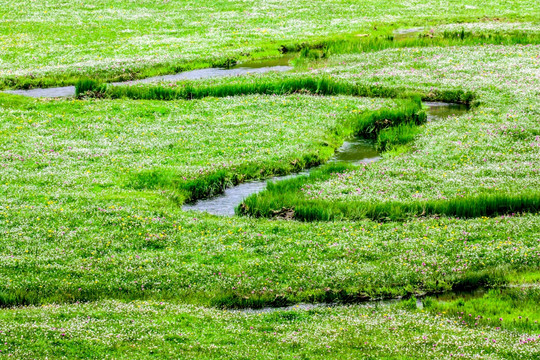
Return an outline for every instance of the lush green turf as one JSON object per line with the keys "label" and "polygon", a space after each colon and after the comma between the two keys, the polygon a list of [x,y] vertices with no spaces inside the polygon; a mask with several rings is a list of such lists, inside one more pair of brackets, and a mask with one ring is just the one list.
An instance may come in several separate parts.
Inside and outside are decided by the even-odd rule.
{"label": "lush green turf", "polygon": [[[503,3],[493,0],[473,4],[468,0],[435,3],[371,0],[362,2],[334,0],[298,1],[293,4],[282,0],[265,2],[255,0],[243,1],[197,1],[176,0],[157,3],[153,1],[128,2],[115,0],[101,0],[90,3],[52,0],[45,2],[0,1],[0,49],[3,55],[0,64],[0,78],[3,85],[21,87],[73,83],[83,75],[118,80],[136,77],[177,72],[183,69],[227,64],[245,58],[277,56],[282,48],[295,48],[306,42],[313,43],[340,35],[371,34],[389,36],[394,29],[421,26],[430,28],[436,25],[461,21],[520,20],[538,22],[538,2],[531,0],[514,0]],[[524,24],[525,28],[537,29],[536,25]]]}
{"label": "lush green turf", "polygon": [[2,329],[1,356],[16,358],[70,358],[101,359],[107,357],[119,359],[175,359],[180,358],[195,359],[251,359],[255,358],[274,359],[318,359],[341,358],[386,359],[436,359],[458,357],[473,358],[479,354],[486,359],[533,359],[540,355],[537,335],[528,331],[500,330],[485,325],[471,326],[449,317],[417,311],[401,310],[399,305],[379,305],[323,307],[303,309],[299,307],[266,313],[244,313],[151,301],[126,303],[111,300],[97,303],[12,309],[0,312],[0,325]]}

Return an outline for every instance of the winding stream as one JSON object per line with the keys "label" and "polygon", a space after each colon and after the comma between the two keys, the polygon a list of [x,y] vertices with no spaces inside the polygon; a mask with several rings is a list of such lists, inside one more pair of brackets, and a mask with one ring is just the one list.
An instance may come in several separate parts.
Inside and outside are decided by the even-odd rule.
{"label": "winding stream", "polygon": [[[289,61],[293,58],[295,54],[290,54],[274,59],[270,59],[262,61],[255,61],[243,63],[234,66],[228,69],[218,68],[210,68],[187,71],[171,75],[166,75],[144,78],[144,79],[122,82],[114,82],[109,84],[114,86],[158,82],[164,81],[169,82],[184,80],[193,80],[210,78],[234,76],[258,73],[277,72],[284,72],[294,69],[289,65]],[[5,90],[6,93],[21,95],[32,97],[42,97],[53,98],[75,96],[75,86],[66,86],[64,87],[40,88],[25,90]]]}
{"label": "winding stream", "polygon": [[[264,180],[248,182],[226,189],[224,193],[207,199],[200,200],[192,204],[186,204],[182,206],[185,211],[191,210],[205,212],[216,215],[227,216],[233,216],[235,208],[248,196],[252,194],[257,193],[265,189],[268,181],[277,181],[308,174],[309,170],[289,175],[275,177]],[[338,150],[333,157],[328,161],[333,162],[342,162],[354,164],[364,163],[368,163],[380,160],[380,155],[376,149],[374,142],[361,138],[356,138],[345,142]],[[463,114],[468,111],[468,105],[450,103],[434,102],[423,102],[428,108],[428,121],[446,118],[450,116],[458,116]]]}
{"label": "winding stream", "polygon": [[[250,62],[237,65],[229,69],[211,68],[182,72],[177,74],[158,76],[132,81],[109,83],[114,86],[165,81],[193,80],[207,78],[244,75],[252,73],[283,72],[293,69],[289,64],[294,55],[287,55],[281,58]],[[207,199],[200,200],[192,204],[184,204],[183,209],[210,213],[215,215],[228,216],[234,216],[234,210],[247,196],[264,190],[269,181],[277,181],[309,174],[310,169],[284,176],[279,176],[263,180],[248,182],[226,189],[224,193]],[[344,142],[329,161],[355,164],[376,162],[381,159],[373,141],[361,138],[355,138]],[[458,116],[466,113],[469,109],[467,105],[441,102],[423,102],[428,108],[428,121],[442,119],[452,116]],[[44,97],[51,98],[75,96],[75,86],[23,90],[11,90],[3,92],[33,97]],[[303,303],[295,305],[282,307],[267,307],[259,309],[243,309],[234,311],[249,313],[265,313],[277,311],[308,310],[319,307],[332,307],[340,304],[334,303],[324,303],[310,304]],[[485,292],[481,289],[476,291],[463,293],[451,292],[435,295],[436,299],[442,301],[453,299],[464,294],[470,297],[480,297]],[[396,37],[408,37],[419,32],[423,28],[415,28],[396,31]],[[401,299],[387,299],[385,300],[371,300],[365,302],[374,306],[385,305],[401,301]],[[423,308],[422,298],[417,298],[417,308]]]}
{"label": "winding stream", "polygon": [[[132,81],[109,83],[113,86],[168,81],[190,80],[243,75],[252,73],[285,72],[294,68],[288,64],[295,54],[290,54],[279,58],[243,63],[227,69],[217,68],[209,68],[183,72],[176,74],[151,77]],[[308,174],[310,170],[305,170],[300,172],[284,176],[279,176],[263,180],[247,182],[226,189],[224,193],[207,199],[200,200],[192,204],[184,204],[182,209],[206,212],[216,215],[233,216],[235,207],[241,203],[247,196],[264,190],[269,181],[277,181]],[[329,161],[355,164],[372,162],[380,160],[380,155],[372,141],[360,138],[355,138],[344,142]],[[439,102],[423,102],[428,108],[428,121],[445,118],[449,116],[458,116],[468,111],[467,105]],[[75,86],[67,86],[65,87],[43,88],[24,90],[9,90],[4,92],[32,97],[42,97],[53,98],[75,96]],[[406,35],[420,31],[415,28],[402,31]]]}

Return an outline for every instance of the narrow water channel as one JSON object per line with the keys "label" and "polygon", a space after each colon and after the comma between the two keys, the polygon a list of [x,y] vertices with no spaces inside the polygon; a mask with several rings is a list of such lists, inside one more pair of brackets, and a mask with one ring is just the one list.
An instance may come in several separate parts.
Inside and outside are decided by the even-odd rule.
{"label": "narrow water channel", "polygon": [[[284,72],[294,69],[289,65],[289,61],[294,57],[294,53],[274,59],[270,59],[259,61],[254,61],[238,64],[228,69],[218,68],[210,68],[187,71],[176,74],[151,77],[143,79],[131,81],[110,83],[110,85],[116,86],[123,85],[131,85],[140,83],[165,82],[171,82],[183,80],[193,80],[209,78],[236,76],[249,74],[273,72]],[[21,95],[32,97],[44,97],[51,98],[75,96],[75,86],[66,86],[64,87],[41,88],[26,90],[5,90],[6,93]]]}
{"label": "narrow water channel", "polygon": [[[481,287],[476,289],[461,291],[449,291],[441,293],[426,295],[420,295],[416,296],[416,307],[419,309],[424,309],[423,301],[427,296],[438,302],[448,302],[460,299],[468,300],[480,298],[484,296],[489,289]],[[326,303],[303,303],[287,306],[271,306],[260,308],[248,308],[233,310],[234,311],[242,313],[255,314],[270,313],[278,311],[305,311],[318,308],[328,308],[345,305],[342,303]],[[357,304],[362,304],[371,307],[376,308],[380,306],[386,306],[398,303],[409,298],[376,299],[366,300],[357,302]]]}
{"label": "narrow water channel", "polygon": [[[182,72],[177,74],[152,77],[133,81],[110,83],[114,86],[165,81],[173,81],[244,75],[252,73],[281,72],[290,71],[293,67],[288,64],[295,54],[291,54],[279,58],[248,62],[234,66],[229,69],[211,68]],[[265,180],[248,182],[226,189],[224,193],[207,199],[200,200],[192,204],[185,204],[182,209],[206,212],[216,215],[233,216],[234,210],[247,196],[264,190],[269,181],[277,181],[309,174],[309,169],[298,173],[270,178]],[[380,155],[377,151],[373,142],[362,138],[357,138],[346,141],[337,151],[330,162],[342,162],[354,164],[363,163],[368,163],[380,160]],[[423,102],[428,108],[428,121],[445,118],[449,116],[464,114],[468,109],[467,105],[438,102]],[[27,90],[10,90],[4,92],[33,97],[44,97],[51,98],[75,96],[75,86],[67,86],[65,87],[43,88]],[[404,31],[408,34],[415,31]]]}
{"label": "narrow water channel", "polygon": [[[216,215],[227,216],[233,216],[235,208],[248,196],[252,194],[257,193],[265,189],[268,181],[277,181],[308,174],[310,170],[306,170],[301,172],[285,176],[279,176],[264,180],[248,182],[226,189],[224,193],[207,199],[200,200],[192,204],[186,204],[182,206],[185,211],[191,210],[205,212]],[[353,164],[368,163],[380,160],[380,155],[377,151],[373,142],[365,139],[356,138],[345,142],[336,152],[333,158],[328,161],[333,162],[344,162]],[[446,118],[450,116],[458,116],[463,114],[468,111],[468,107],[462,104],[458,104],[437,102],[423,102],[428,108],[428,121]]]}

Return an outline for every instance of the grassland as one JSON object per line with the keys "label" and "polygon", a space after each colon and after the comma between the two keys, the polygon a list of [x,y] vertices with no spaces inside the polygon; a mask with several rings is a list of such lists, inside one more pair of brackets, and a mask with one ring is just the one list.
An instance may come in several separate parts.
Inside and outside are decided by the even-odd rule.
{"label": "grassland", "polygon": [[[224,177],[214,190],[210,189],[203,195],[210,195],[230,183],[277,174],[283,174],[325,161],[351,131],[348,119],[369,110],[374,111],[382,107],[393,108],[399,105],[393,100],[344,97],[323,98],[303,95],[277,96],[250,96],[219,99],[207,98],[196,101],[86,101],[72,100],[43,101],[8,95],[1,95],[3,121],[0,133],[6,152],[2,166],[5,195],[10,197],[24,189],[28,199],[43,193],[43,188],[68,188],[85,197],[88,189],[120,191],[124,188],[170,190],[180,203],[187,199],[200,197],[204,189],[193,188],[193,183],[201,182],[203,186],[209,177]],[[25,142],[16,141],[25,138]]]}
{"label": "grassland", "polygon": [[[0,358],[296,358],[437,359],[444,358],[531,359],[540,357],[539,299],[540,265],[540,215],[537,207],[540,164],[540,58],[538,4],[532,1],[431,3],[330,1],[285,3],[281,1],[128,3],[106,0],[90,4],[50,2],[0,2],[0,81],[2,88],[83,83],[93,92],[66,99],[34,99],[0,93],[0,306]],[[236,183],[292,172],[324,163],[344,140],[355,134],[375,138],[383,155],[383,161],[360,166],[333,164],[300,178],[273,184],[267,191],[245,200],[241,213],[269,218],[274,210],[293,209],[300,222],[244,216],[220,217],[180,209],[183,202],[215,194]],[[99,83],[279,55],[281,51],[298,51],[294,72],[150,85],[94,87]],[[425,122],[417,99],[471,103],[468,115]],[[394,29],[423,26],[417,35],[395,34]],[[361,303],[369,300],[398,298],[402,301]],[[269,305],[292,307],[255,312]],[[517,198],[528,199],[527,206],[510,203]],[[488,197],[497,211],[479,202]],[[372,217],[364,210],[370,206],[378,209]],[[463,213],[448,211],[455,204]]]}
{"label": "grassland", "polygon": [[[342,36],[366,34],[390,36],[396,28],[431,27],[459,22],[512,21],[513,27],[502,25],[503,29],[537,29],[538,4],[531,0],[515,0],[503,2],[490,0],[472,4],[467,0],[433,3],[417,1],[403,1],[383,2],[379,0],[358,1],[298,1],[293,4],[283,1],[193,1],[180,0],[160,2],[146,1],[129,2],[109,0],[101,0],[90,3],[53,1],[39,2],[0,1],[0,48],[2,55],[0,66],[0,82],[3,87],[28,87],[73,84],[82,76],[111,80],[122,80],[174,72],[187,69],[226,65],[242,59],[279,56],[280,49],[299,46],[303,43],[315,43]],[[514,21],[527,21],[516,25]]]}
{"label": "grassland", "polygon": [[[509,282],[515,274],[537,267],[535,216],[468,221],[422,219],[403,224],[353,223],[321,224],[315,227],[294,223],[277,223],[251,219],[226,219],[183,213],[177,205],[194,194],[183,192],[190,184],[207,185],[207,180],[224,171],[237,174],[236,181],[242,181],[240,169],[258,169],[244,176],[266,176],[308,165],[303,159],[324,160],[351,130],[337,124],[348,117],[380,111],[380,107],[400,109],[395,100],[343,97],[316,97],[304,95],[212,98],[191,101],[37,100],[5,95],[3,143],[8,150],[3,162],[2,204],[4,283],[0,299],[4,305],[38,304],[118,298],[127,300],[147,298],[231,307],[291,304],[300,301],[351,301],[382,296],[387,297],[468,287],[475,282],[489,285]],[[430,250],[419,259],[403,261],[401,253],[426,245]],[[504,244],[486,241],[511,235]],[[467,234],[471,226],[477,227],[471,240]],[[429,270],[423,268],[429,259],[433,263]],[[519,253],[510,250],[519,243]],[[517,225],[496,225],[516,221]],[[480,255],[482,263],[472,261]],[[359,250],[366,254],[351,256]]]}
{"label": "grassland", "polygon": [[[4,311],[0,316],[3,337],[2,353],[11,354],[17,358],[48,357],[52,358],[69,357],[99,358],[107,355],[118,359],[138,357],[142,359],[165,358],[209,359],[222,358],[248,359],[255,358],[312,358],[317,359],[358,357],[373,359],[394,359],[473,358],[479,354],[485,359],[532,359],[539,355],[538,337],[525,331],[521,333],[483,325],[464,325],[463,321],[428,311],[404,309],[401,305],[378,304],[347,306],[305,308],[299,307],[265,313],[245,313],[150,301],[127,303],[113,301],[104,301],[95,303],[71,305],[54,305]],[[531,310],[527,305],[513,309],[515,313]]]}

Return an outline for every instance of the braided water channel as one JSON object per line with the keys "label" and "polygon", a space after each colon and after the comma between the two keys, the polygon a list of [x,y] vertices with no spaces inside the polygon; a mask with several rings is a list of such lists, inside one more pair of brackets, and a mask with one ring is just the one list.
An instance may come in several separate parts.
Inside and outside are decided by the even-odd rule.
{"label": "braided water channel", "polygon": [[[310,169],[284,176],[279,176],[264,180],[243,183],[225,190],[224,193],[216,196],[198,201],[192,204],[185,204],[182,209],[206,212],[216,215],[227,216],[233,216],[235,213],[235,208],[249,195],[263,191],[266,187],[269,181],[278,181],[309,174],[309,171],[319,167],[315,167]],[[360,138],[355,138],[345,142],[336,152],[329,162],[337,162],[353,164],[368,163],[377,161],[381,159],[379,152],[375,149],[375,142]],[[469,110],[468,105],[450,103],[434,102],[423,102],[427,107],[428,121],[432,121],[446,118],[452,116],[460,116]]]}

